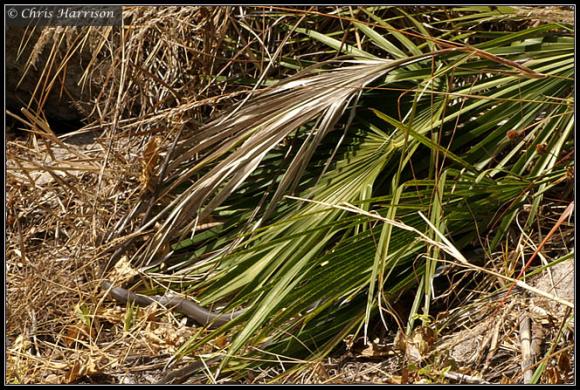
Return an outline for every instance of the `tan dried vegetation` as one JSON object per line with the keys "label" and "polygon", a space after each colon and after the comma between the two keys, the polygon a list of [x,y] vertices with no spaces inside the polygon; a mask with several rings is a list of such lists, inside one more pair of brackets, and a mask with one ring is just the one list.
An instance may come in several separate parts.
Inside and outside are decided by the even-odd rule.
{"label": "tan dried vegetation", "polygon": [[[182,170],[178,156],[170,165],[168,154],[180,139],[181,150],[196,151],[182,139],[194,140],[195,130],[263,86],[268,78],[281,79],[294,74],[292,69],[272,66],[280,52],[271,49],[273,41],[284,47],[286,58],[322,59],[326,47],[319,42],[291,39],[288,31],[307,18],[312,29],[351,21],[358,13],[330,8],[293,8],[189,7],[124,7],[125,29],[115,27],[47,28],[40,31],[23,30],[19,52],[25,65],[21,75],[7,75],[25,79],[32,69],[41,69],[36,88],[20,112],[8,112],[21,134],[7,143],[6,212],[7,384],[114,383],[155,383],[191,339],[201,339],[208,331],[187,324],[182,318],[159,307],[121,307],[110,301],[99,288],[101,272],[115,250],[127,243],[128,252],[133,254],[146,237],[155,237],[153,229],[139,229],[152,214],[159,181]],[[570,383],[573,373],[573,316],[566,304],[573,302],[572,287],[573,258],[526,279],[524,287],[505,294],[522,264],[538,252],[543,265],[549,264],[537,247],[555,225],[558,230],[541,249],[566,256],[575,227],[561,218],[567,211],[556,201],[547,201],[537,212],[538,229],[529,234],[516,223],[511,231],[509,248],[484,255],[489,273],[455,264],[447,287],[434,302],[445,303],[436,318],[424,318],[412,332],[378,333],[368,346],[344,338],[347,349],[339,356],[305,362],[306,369],[295,371],[283,363],[260,371],[247,370],[244,381],[265,383],[275,379],[295,383],[473,383],[529,381],[539,365],[544,365],[542,383]],[[43,112],[48,100],[70,93],[63,86],[74,61],[84,62],[78,81],[89,99],[71,99],[87,120],[81,129],[72,133],[57,135]],[[538,23],[569,18],[568,11],[527,8],[516,11]],[[195,355],[220,351],[230,345],[230,335],[222,334],[209,341]],[[404,329],[412,297],[398,306],[385,309]],[[324,83],[336,74],[321,75],[312,72],[305,80]],[[250,12],[281,12],[277,17],[246,17]],[[515,146],[523,133],[503,132]],[[191,158],[219,155],[217,146]],[[198,380],[214,381],[211,370],[203,370]],[[217,227],[210,214],[199,226]],[[534,150],[546,156],[547,143],[538,143]],[[174,368],[195,360],[187,354]],[[164,206],[178,197],[168,197],[160,201]],[[362,49],[361,33],[357,30],[358,49]],[[303,161],[290,166],[299,172]],[[242,78],[261,82],[240,84]],[[283,108],[287,101],[273,102]],[[283,22],[289,29],[276,29]]]}

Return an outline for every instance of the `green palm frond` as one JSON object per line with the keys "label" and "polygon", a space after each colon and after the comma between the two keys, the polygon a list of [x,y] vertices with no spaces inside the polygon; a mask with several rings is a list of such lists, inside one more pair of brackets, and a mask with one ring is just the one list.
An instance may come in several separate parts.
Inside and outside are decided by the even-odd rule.
{"label": "green palm frond", "polygon": [[[295,76],[256,93],[253,98],[218,119],[182,138],[177,144],[154,202],[163,206],[139,229],[144,232],[158,224],[153,234],[132,257],[134,262],[154,268],[163,260],[172,266],[170,280],[205,274],[204,282],[185,287],[200,295],[203,304],[228,301],[228,308],[246,306],[249,312],[203,338],[184,345],[180,352],[185,355],[221,333],[233,336],[220,368],[225,373],[266,364],[276,355],[294,359],[324,357],[348,334],[363,332],[376,315],[385,316],[387,306],[408,290],[418,286],[414,314],[430,315],[430,290],[440,259],[451,257],[449,243],[459,252],[486,242],[486,251],[496,251],[525,202],[533,204],[527,222],[533,221],[547,191],[562,183],[570,166],[561,164],[561,156],[572,147],[574,120],[573,102],[574,42],[567,29],[556,23],[523,30],[488,33],[478,25],[501,18],[514,21],[514,9],[466,8],[461,16],[439,22],[422,15],[388,7],[397,17],[381,18],[384,8],[367,8],[344,19],[353,23],[340,34],[297,27],[296,31],[343,56],[300,71]],[[211,217],[227,219],[221,226],[196,234],[196,224]],[[355,31],[367,47],[338,39]],[[379,52],[388,53],[388,59],[380,58]],[[162,249],[172,244],[169,254]]]}

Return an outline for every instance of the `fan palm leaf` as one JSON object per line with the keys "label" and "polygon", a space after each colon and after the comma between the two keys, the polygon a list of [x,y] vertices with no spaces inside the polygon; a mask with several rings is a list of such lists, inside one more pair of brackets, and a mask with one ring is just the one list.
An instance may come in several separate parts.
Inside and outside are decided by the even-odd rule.
{"label": "fan palm leaf", "polygon": [[[170,280],[187,279],[192,275],[206,275],[202,283],[184,283],[191,293],[199,293],[203,305],[228,300],[227,309],[245,305],[247,312],[226,325],[183,346],[179,354],[189,353],[220,333],[233,336],[220,368],[234,374],[241,368],[257,366],[275,356],[320,358],[328,353],[349,333],[365,332],[374,315],[384,318],[392,302],[411,287],[418,286],[412,312],[430,315],[431,286],[441,257],[450,257],[465,261],[460,252],[471,246],[481,246],[483,235],[491,237],[485,251],[495,251],[525,203],[533,203],[527,220],[532,222],[546,192],[563,182],[568,167],[559,163],[561,154],[570,148],[574,123],[573,106],[574,47],[566,29],[555,23],[521,31],[489,34],[476,29],[454,35],[445,31],[435,38],[420,18],[401,11],[401,18],[415,28],[413,33],[393,27],[395,20],[383,20],[376,9],[364,9],[367,20],[353,20],[353,28],[375,47],[396,59],[387,59],[308,28],[295,30],[350,58],[321,63],[260,92],[241,106],[178,141],[155,200],[165,205],[141,227],[141,232],[160,224],[132,258],[138,264],[154,267],[184,248],[192,251],[172,264]],[[227,217],[230,221],[202,236],[196,234],[196,224],[212,216]],[[452,33],[470,23],[499,17],[497,11],[489,9],[484,15],[457,18]],[[169,255],[162,250],[169,242],[172,246]],[[252,353],[253,361],[242,359]],[[540,145],[549,152],[539,153]]]}

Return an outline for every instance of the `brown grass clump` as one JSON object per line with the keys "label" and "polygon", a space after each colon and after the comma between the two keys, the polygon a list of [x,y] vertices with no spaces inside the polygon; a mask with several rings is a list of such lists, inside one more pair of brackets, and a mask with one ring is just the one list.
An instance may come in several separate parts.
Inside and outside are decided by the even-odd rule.
{"label": "brown grass clump", "polygon": [[114,188],[120,177],[109,170],[102,171],[102,147],[97,143],[85,148],[79,145],[54,145],[55,138],[48,136],[43,137],[34,135],[27,141],[17,140],[7,144],[7,214],[7,297],[8,317],[7,330],[9,363],[8,368],[9,381],[17,383],[44,383],[53,381],[52,375],[63,375],[69,368],[69,359],[64,352],[78,342],[87,341],[88,336],[82,322],[93,315],[97,301],[94,280],[97,276],[100,240],[107,228],[111,214],[100,212],[105,208],[121,210],[123,198]]}
{"label": "brown grass clump", "polygon": [[552,22],[561,23],[559,22],[574,24],[574,10],[569,6],[547,6],[545,7],[518,7],[517,12],[518,15],[533,20],[537,24],[544,22]]}
{"label": "brown grass clump", "polygon": [[[198,329],[160,307],[120,307],[106,298],[99,286],[102,271],[113,253],[143,224],[151,210],[155,191],[177,139],[193,139],[199,127],[233,104],[249,96],[264,84],[243,86],[231,82],[241,74],[254,81],[281,78],[293,72],[276,65],[278,44],[285,41],[287,29],[276,29],[260,18],[244,19],[245,13],[285,15],[276,22],[297,26],[308,9],[249,8],[193,7],[126,7],[123,12],[129,27],[121,34],[117,28],[61,28],[25,32],[23,39],[26,67],[18,77],[24,80],[33,69],[39,68],[41,77],[20,111],[7,113],[18,121],[20,134],[7,143],[6,214],[6,307],[7,369],[5,381],[12,384],[111,383],[153,383],[160,379],[182,346],[193,338],[205,335]],[[510,284],[495,274],[453,267],[460,279],[449,278],[448,289],[439,293],[439,315],[426,327],[420,327],[408,338],[394,332],[377,334],[371,345],[362,347],[352,340],[345,340],[345,351],[324,361],[310,362],[309,369],[296,374],[279,367],[247,375],[246,382],[261,383],[278,380],[295,383],[511,383],[527,381],[539,366],[544,364],[544,383],[569,383],[573,381],[573,317],[567,307],[555,300],[518,290],[506,297],[494,293]],[[485,268],[515,278],[514,270],[527,261],[563,211],[549,206],[543,210],[536,231],[529,235],[514,230],[504,252],[485,255]],[[535,276],[525,283],[565,301],[573,303],[573,258]],[[44,111],[55,90],[58,96],[68,95],[85,118],[83,129],[57,137],[58,128],[48,123]],[[543,252],[565,255],[575,227],[564,222]],[[521,15],[542,21],[569,18],[569,12],[562,9],[521,9]],[[315,59],[320,47],[288,42],[287,57]],[[83,62],[82,72],[76,75],[84,93],[71,96],[65,84],[73,61]],[[196,354],[222,349],[229,340],[217,338]],[[534,364],[528,363],[539,355],[548,357]],[[191,381],[213,380],[202,376]]]}
{"label": "brown grass clump", "polygon": [[[238,44],[226,39],[228,33],[241,31],[233,24],[233,9],[228,7],[126,7],[123,14],[131,28],[124,32],[124,46],[117,28],[49,28],[39,31],[23,30],[18,56],[25,59],[25,67],[19,76],[23,81],[35,67],[41,69],[30,99],[20,113],[8,112],[20,122],[16,127],[28,134],[26,139],[12,135],[7,147],[7,325],[8,353],[7,379],[8,383],[56,383],[140,381],[125,375],[129,364],[132,372],[160,368],[193,331],[176,320],[153,322],[158,313],[140,309],[131,321],[120,309],[106,309],[97,285],[111,248],[119,245],[114,236],[134,229],[133,222],[122,219],[136,202],[153,188],[164,150],[169,147],[176,133],[191,130],[200,121],[245,91],[228,92],[227,78],[215,80],[223,74],[239,74],[241,66],[250,77],[260,70],[261,64],[255,66],[250,53],[259,42],[249,32],[241,33]],[[72,103],[82,111],[87,123],[81,131],[57,137],[42,112],[52,93],[65,86],[62,82],[75,61],[84,62],[84,71],[75,75],[89,97],[72,96]]]}
{"label": "brown grass clump", "polygon": [[[7,377],[8,383],[60,383],[138,381],[132,375],[127,376],[125,367],[132,366],[131,373],[162,368],[166,359],[195,331],[158,308],[151,308],[126,311],[103,302],[103,295],[97,288],[105,253],[112,243],[103,239],[139,194],[139,158],[134,161],[107,157],[111,152],[108,138],[81,135],[64,142],[49,134],[31,134],[27,140],[18,139],[8,143],[7,212],[7,324],[8,354]],[[117,141],[124,146],[125,153],[139,156],[140,144],[135,138]]]}

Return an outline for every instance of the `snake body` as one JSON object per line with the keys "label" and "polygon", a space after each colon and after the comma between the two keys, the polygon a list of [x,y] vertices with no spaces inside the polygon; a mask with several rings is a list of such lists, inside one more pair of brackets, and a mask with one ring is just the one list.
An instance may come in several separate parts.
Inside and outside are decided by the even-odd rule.
{"label": "snake body", "polygon": [[121,287],[115,287],[111,282],[104,280],[100,285],[108,294],[112,298],[116,301],[122,304],[133,303],[142,306],[147,306],[156,302],[162,306],[185,315],[199,324],[211,328],[216,328],[225,324],[244,313],[246,310],[240,310],[229,313],[217,313],[209,310],[190,300],[185,299],[175,295],[151,296],[140,295]]}

